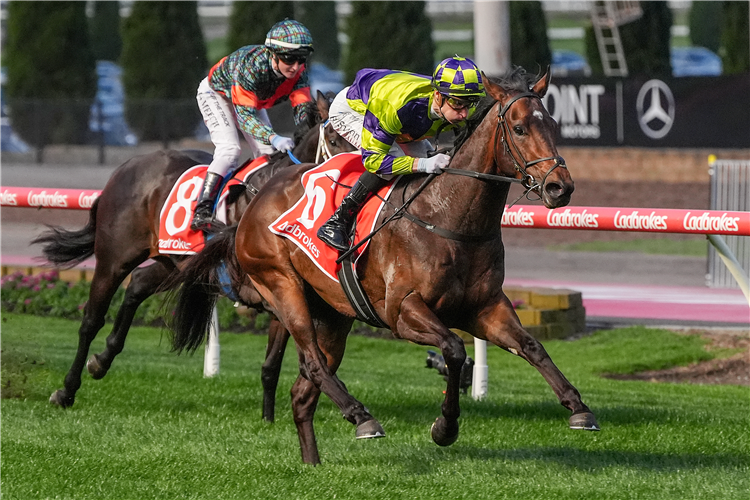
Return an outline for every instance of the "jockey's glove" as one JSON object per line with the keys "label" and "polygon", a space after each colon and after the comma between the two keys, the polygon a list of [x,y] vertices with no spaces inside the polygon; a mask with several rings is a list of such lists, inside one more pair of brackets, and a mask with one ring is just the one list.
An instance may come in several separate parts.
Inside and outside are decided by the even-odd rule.
{"label": "jockey's glove", "polygon": [[417,164],[413,170],[415,172],[433,174],[437,174],[441,172],[443,168],[448,167],[451,157],[446,154],[441,153],[429,158],[419,158]]}
{"label": "jockey's glove", "polygon": [[270,141],[273,147],[277,150],[283,152],[291,151],[294,147],[294,141],[290,138],[274,134],[271,136]]}

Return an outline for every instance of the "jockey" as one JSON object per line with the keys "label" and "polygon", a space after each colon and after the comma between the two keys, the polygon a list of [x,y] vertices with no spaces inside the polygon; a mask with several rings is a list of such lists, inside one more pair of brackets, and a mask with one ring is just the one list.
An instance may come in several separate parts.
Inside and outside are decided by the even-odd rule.
{"label": "jockey", "polygon": [[242,47],[217,63],[198,87],[197,102],[216,149],[204,182],[191,224],[192,230],[209,230],[212,222],[214,207],[224,177],[236,169],[241,152],[240,140],[237,131],[241,131],[251,148],[254,157],[270,153],[276,150],[286,152],[294,147],[293,139],[274,133],[265,110],[278,103],[288,99],[293,107],[295,125],[305,121],[312,110],[313,103],[310,92],[305,62],[313,50],[313,41],[309,30],[298,21],[287,19],[274,25],[268,33],[264,45],[251,45]]}
{"label": "jockey", "polygon": [[451,160],[447,154],[438,154],[426,159],[427,154],[432,148],[427,138],[433,137],[441,130],[447,130],[461,124],[472,114],[478,102],[485,95],[481,72],[470,59],[456,56],[444,60],[437,66],[432,77],[400,71],[365,69],[358,72],[352,85],[341,91],[334,100],[329,111],[329,122],[338,133],[353,145],[361,149],[365,171],[343,200],[336,212],[317,232],[318,238],[338,251],[346,251],[350,246],[350,235],[356,215],[371,195],[383,186],[395,175],[418,173],[439,173]]}

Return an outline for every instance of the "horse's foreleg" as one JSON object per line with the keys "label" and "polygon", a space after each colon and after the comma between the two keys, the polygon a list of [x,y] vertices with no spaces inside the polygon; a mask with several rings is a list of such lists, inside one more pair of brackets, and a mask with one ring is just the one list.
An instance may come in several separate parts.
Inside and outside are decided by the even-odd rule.
{"label": "horse's foreleg", "polygon": [[102,262],[97,261],[95,272],[91,284],[89,299],[84,308],[84,316],[79,331],[79,339],[77,352],[70,369],[64,378],[64,388],[56,391],[50,397],[50,403],[63,407],[68,407],[74,404],[76,392],[81,387],[81,376],[91,344],[98,332],[104,325],[107,311],[113,296],[117,289],[129,272],[124,270],[119,273],[113,273]]}
{"label": "horse's foreleg", "polygon": [[269,422],[273,422],[275,417],[275,396],[284,354],[290,334],[277,318],[273,317],[269,326],[269,335],[265,361],[262,366],[261,375],[261,379],[263,387],[263,419]]}
{"label": "horse's foreleg", "polygon": [[418,295],[412,294],[405,299],[402,303],[396,326],[398,336],[416,343],[438,347],[442,352],[448,368],[448,379],[445,397],[442,407],[442,417],[438,418],[431,429],[431,435],[436,444],[443,446],[448,446],[454,443],[458,437],[459,429],[458,419],[460,415],[459,397],[460,389],[460,373],[466,358],[466,353],[462,339],[448,329],[435,315]]}
{"label": "horse's foreleg", "polygon": [[131,280],[127,287],[123,303],[117,313],[113,328],[106,341],[106,346],[103,352],[99,354],[93,354],[89,359],[86,366],[93,379],[102,379],[107,373],[115,357],[123,350],[125,341],[137,309],[143,301],[154,294],[171,273],[174,268],[161,262],[157,262],[147,267],[135,269],[132,273]]}
{"label": "horse's foreleg", "polygon": [[583,403],[579,392],[566,378],[553,362],[541,343],[528,333],[522,326],[508,298],[503,294],[501,301],[493,308],[485,314],[480,315],[477,321],[476,330],[472,326],[471,331],[477,333],[478,338],[485,338],[489,341],[510,352],[523,358],[540,372],[557,396],[561,404],[572,412],[569,423],[572,429],[600,430],[594,415],[588,407]]}

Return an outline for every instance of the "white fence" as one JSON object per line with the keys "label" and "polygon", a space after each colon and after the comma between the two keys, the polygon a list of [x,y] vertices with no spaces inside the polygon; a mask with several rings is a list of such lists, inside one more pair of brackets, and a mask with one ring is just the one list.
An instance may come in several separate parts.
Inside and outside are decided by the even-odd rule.
{"label": "white fence", "polygon": [[[710,182],[710,210],[750,212],[750,160],[718,160],[712,157],[709,164]],[[707,268],[707,286],[714,288],[738,288],[739,284],[722,260],[715,247],[710,244],[709,249]],[[750,237],[724,235],[726,244],[742,267],[746,270],[750,270]]]}

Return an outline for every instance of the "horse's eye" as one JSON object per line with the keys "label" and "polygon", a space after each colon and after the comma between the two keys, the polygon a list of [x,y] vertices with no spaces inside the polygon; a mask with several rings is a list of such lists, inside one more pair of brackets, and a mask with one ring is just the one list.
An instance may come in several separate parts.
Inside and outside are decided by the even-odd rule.
{"label": "horse's eye", "polygon": [[513,127],[513,130],[516,135],[520,136],[524,135],[524,129],[519,125],[517,125]]}
{"label": "horse's eye", "polygon": [[334,139],[330,139],[329,142],[330,145],[332,146],[336,146],[336,140]]}

